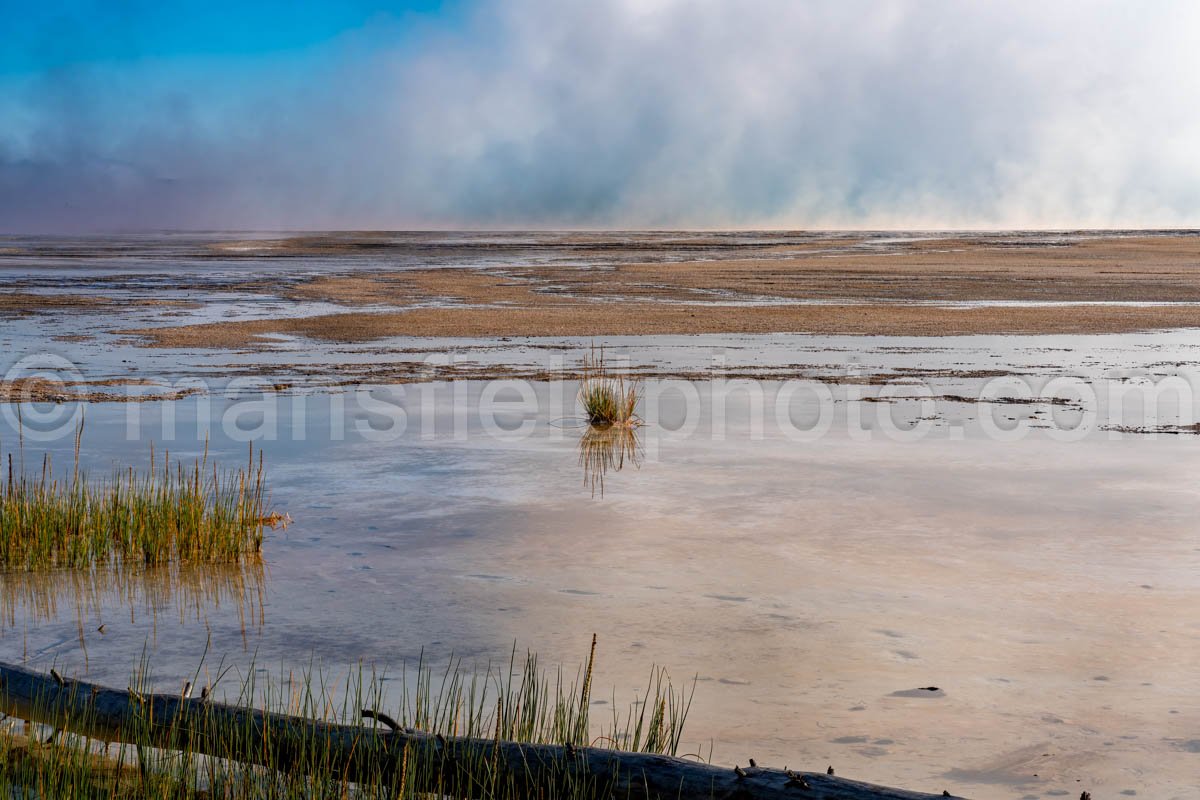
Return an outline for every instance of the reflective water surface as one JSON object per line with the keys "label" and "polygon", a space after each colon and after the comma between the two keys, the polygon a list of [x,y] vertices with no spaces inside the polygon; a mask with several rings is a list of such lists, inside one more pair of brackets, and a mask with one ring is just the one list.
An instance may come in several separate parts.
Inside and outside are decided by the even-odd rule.
{"label": "reflective water surface", "polygon": [[[1078,796],[1081,786],[1100,796],[1191,797],[1200,770],[1200,447],[1194,437],[1110,437],[1095,431],[1070,442],[1036,429],[1017,441],[996,441],[974,425],[943,419],[938,432],[910,441],[871,422],[882,404],[839,403],[835,421],[820,436],[786,435],[768,423],[758,433],[748,393],[729,400],[718,427],[708,415],[689,427],[669,399],[632,442],[595,443],[569,421],[573,386],[537,384],[537,411],[512,410],[489,429],[476,413],[481,387],[469,386],[467,414],[406,387],[402,433],[393,414],[334,395],[280,399],[238,420],[261,434],[267,417],[276,423],[263,440],[274,506],[295,518],[288,529],[268,533],[262,566],[130,576],[1,576],[0,655],[122,687],[146,647],[159,685],[173,689],[192,677],[202,657],[278,672],[316,660],[334,674],[362,660],[384,667],[459,654],[470,662],[505,661],[514,642],[572,670],[583,658],[592,633],[600,635],[598,687],[613,687],[622,704],[641,688],[651,663],[699,680],[686,740],[720,761],[820,769],[831,763],[845,776],[981,798]],[[93,404],[86,409],[85,466],[102,471],[114,462],[142,464],[151,439],[162,445],[164,415],[174,420],[173,457],[200,452],[205,429],[217,457],[240,463],[245,447],[239,425],[195,428],[200,397],[171,403]],[[60,438],[24,447],[70,453],[70,430]],[[0,437],[8,449],[16,439],[9,422],[0,421]],[[453,385],[428,384],[435,397],[453,396]],[[863,413],[857,427],[844,423],[853,408]],[[696,383],[697,396],[710,403],[708,385]]]}

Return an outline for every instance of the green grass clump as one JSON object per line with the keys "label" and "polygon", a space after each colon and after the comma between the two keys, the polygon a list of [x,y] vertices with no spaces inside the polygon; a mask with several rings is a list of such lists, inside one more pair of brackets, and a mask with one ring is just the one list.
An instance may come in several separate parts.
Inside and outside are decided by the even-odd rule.
{"label": "green grass clump", "polygon": [[131,468],[116,471],[107,480],[93,481],[79,470],[78,436],[74,469],[66,476],[57,476],[48,455],[43,458],[39,474],[18,474],[12,453],[8,454],[7,480],[0,484],[0,569],[25,570],[90,567],[101,563],[144,564],[233,562],[260,551],[264,524],[270,524],[274,517],[265,517],[265,486],[261,451],[256,458],[251,446],[249,465],[240,469],[224,469],[209,464],[207,455],[186,466],[181,460],[173,465],[165,454],[159,468],[151,451],[150,468],[142,473]]}
{"label": "green grass clump", "polygon": [[36,738],[18,733],[9,735],[0,734],[0,788],[6,789],[12,797],[63,798],[104,798],[108,800],[144,800],[148,798],[193,798],[208,797],[194,792],[179,793],[179,784],[168,775],[149,773],[143,776],[130,764],[121,764],[87,748],[64,746],[54,742],[43,742]]}
{"label": "green grass clump", "polygon": [[609,374],[605,366],[602,348],[599,353],[595,349],[583,359],[579,398],[589,425],[596,427],[609,427],[617,425],[634,427],[642,423],[636,412],[641,392],[640,385],[634,381],[627,382],[623,376]]}

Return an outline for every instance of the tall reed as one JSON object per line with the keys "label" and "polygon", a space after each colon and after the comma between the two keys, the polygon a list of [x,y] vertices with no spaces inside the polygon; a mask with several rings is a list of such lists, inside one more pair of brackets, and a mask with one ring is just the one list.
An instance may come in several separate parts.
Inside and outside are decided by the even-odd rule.
{"label": "tall reed", "polygon": [[75,462],[69,475],[57,475],[49,455],[43,456],[40,471],[31,475],[17,469],[12,452],[7,454],[7,478],[0,486],[0,569],[32,570],[61,567],[80,568],[109,563],[141,563],[145,564],[233,562],[261,550],[266,499],[262,452],[250,447],[248,465],[233,470],[210,464],[206,445],[203,457],[188,465],[181,461],[172,464],[168,452],[157,463],[152,446],[148,470],[118,469],[106,480],[91,480],[79,467],[82,427],[76,437]]}

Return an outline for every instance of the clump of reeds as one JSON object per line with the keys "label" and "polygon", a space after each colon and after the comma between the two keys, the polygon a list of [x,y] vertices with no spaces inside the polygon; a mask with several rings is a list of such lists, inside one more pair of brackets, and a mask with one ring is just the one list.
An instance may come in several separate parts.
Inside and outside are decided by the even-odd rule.
{"label": "clump of reeds", "polygon": [[579,396],[588,424],[595,427],[627,426],[636,427],[642,423],[636,412],[641,392],[640,384],[636,381],[627,381],[623,376],[610,374],[605,366],[603,348],[597,351],[594,347],[590,353],[584,356],[581,368],[581,377]]}
{"label": "clump of reeds", "polygon": [[48,454],[42,458],[40,471],[31,475],[19,473],[9,452],[7,478],[0,486],[0,569],[82,568],[106,563],[143,564],[233,562],[261,550],[266,501],[262,454],[251,447],[248,466],[234,470],[209,463],[207,452],[192,464],[172,463],[165,453],[159,466],[151,449],[149,470],[117,469],[107,480],[91,480],[79,468],[80,436],[76,438],[75,466],[68,475],[57,475]]}
{"label": "clump of reeds", "polygon": [[[315,669],[263,684],[252,667],[245,682],[226,693],[205,685],[209,696],[224,696],[237,705],[358,728],[355,747],[364,751],[377,745],[370,715],[387,724],[436,736],[439,746],[406,748],[399,765],[381,758],[377,772],[368,768],[349,781],[335,754],[347,741],[323,736],[298,736],[287,748],[265,747],[251,714],[242,715],[243,725],[220,730],[221,753],[215,758],[194,751],[195,736],[171,732],[170,750],[156,750],[149,742],[162,740],[162,721],[133,719],[123,735],[139,744],[117,746],[106,761],[95,758],[95,743],[75,734],[57,733],[52,744],[41,744],[50,728],[38,725],[25,737],[7,736],[0,722],[0,796],[72,797],[250,798],[388,798],[392,800],[460,796],[505,800],[527,800],[532,796],[581,800],[611,798],[612,789],[584,776],[540,787],[535,796],[519,775],[503,769],[491,748],[477,748],[448,764],[439,751],[455,736],[478,740],[598,747],[678,756],[692,693],[674,688],[663,670],[653,670],[645,692],[622,714],[613,706],[611,723],[593,729],[588,712],[592,704],[593,662],[590,657],[580,682],[566,683],[561,670],[548,674],[531,653],[522,660],[515,658],[499,669],[465,670],[457,660],[436,672],[424,663],[394,679],[361,669],[350,670],[343,681],[332,681]],[[129,691],[143,698],[149,690],[145,660]],[[385,702],[398,700],[400,707],[384,711]],[[206,677],[198,670],[194,680],[203,686]],[[77,726],[59,719],[63,732]],[[286,764],[274,761],[285,750]]]}
{"label": "clump of reeds", "polygon": [[110,800],[133,800],[137,798],[162,797],[199,798],[198,792],[178,792],[178,782],[167,775],[149,773],[142,777],[132,764],[119,764],[100,753],[84,747],[62,746],[57,742],[44,742],[35,737],[15,733],[6,735],[0,730],[0,791],[5,797],[68,798],[106,798]]}

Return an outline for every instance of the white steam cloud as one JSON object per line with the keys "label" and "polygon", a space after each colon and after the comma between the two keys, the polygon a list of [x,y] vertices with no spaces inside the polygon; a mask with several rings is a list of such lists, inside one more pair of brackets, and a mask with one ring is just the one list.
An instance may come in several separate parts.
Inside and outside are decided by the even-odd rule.
{"label": "white steam cloud", "polygon": [[143,228],[679,227],[1115,227],[1200,225],[1200,5],[1184,2],[846,2],[675,0],[494,0],[476,8],[465,23],[411,33],[391,49],[377,45],[392,32],[384,26],[343,35],[313,59],[259,64],[132,65],[68,70],[0,88],[0,230]]}

